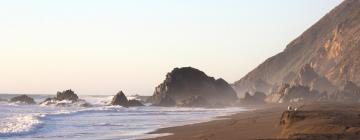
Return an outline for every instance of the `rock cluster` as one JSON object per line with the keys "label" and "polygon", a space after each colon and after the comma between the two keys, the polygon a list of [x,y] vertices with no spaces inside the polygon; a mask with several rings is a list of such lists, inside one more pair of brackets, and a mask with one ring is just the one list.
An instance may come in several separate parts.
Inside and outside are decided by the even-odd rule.
{"label": "rock cluster", "polygon": [[252,96],[248,91],[243,98],[239,101],[242,103],[249,104],[261,104],[265,103],[266,94],[262,92],[255,92]]}
{"label": "rock cluster", "polygon": [[316,101],[320,100],[323,96],[326,96],[326,93],[320,93],[316,90],[311,90],[309,87],[300,85],[294,85],[284,84],[279,87],[265,99],[267,101],[265,102],[274,103],[279,103],[298,102],[303,102]]}
{"label": "rock cluster", "polygon": [[152,97],[149,98],[149,103],[150,101],[153,105],[160,106],[173,106],[180,103],[185,100],[191,99],[191,97],[195,96],[200,97],[206,100],[211,104],[227,104],[235,101],[238,99],[236,93],[232,88],[225,80],[221,79],[216,79],[208,76],[203,72],[194,68],[188,67],[182,68],[176,68],[171,72],[166,75],[166,78],[163,83],[156,87],[155,91]]}
{"label": "rock cluster", "polygon": [[140,101],[136,100],[128,100],[124,93],[121,91],[117,93],[113,98],[110,104],[113,105],[117,105],[125,107],[143,106],[144,106]]}
{"label": "rock cluster", "polygon": [[70,89],[61,92],[57,92],[56,96],[52,98],[48,98],[44,100],[41,104],[44,105],[48,105],[65,106],[78,105],[84,107],[91,107],[92,105],[84,100],[80,99],[79,99],[78,95],[72,90]]}
{"label": "rock cluster", "polygon": [[320,92],[326,92],[330,93],[336,91],[336,87],[331,83],[329,82],[327,78],[322,76],[315,72],[315,71],[311,65],[309,64],[305,64],[300,71],[291,84],[296,85],[308,86],[313,90],[317,90]]}
{"label": "rock cluster", "polygon": [[68,90],[66,90],[62,92],[57,92],[57,94],[55,98],[53,99],[56,100],[60,101],[67,100],[72,101],[74,102],[78,100],[80,98],[76,95],[78,94],[73,93],[75,92],[70,89]]}
{"label": "rock cluster", "polygon": [[10,102],[19,102],[29,104],[36,104],[36,103],[33,98],[30,97],[26,95],[19,95],[21,96],[17,96],[10,99]]}

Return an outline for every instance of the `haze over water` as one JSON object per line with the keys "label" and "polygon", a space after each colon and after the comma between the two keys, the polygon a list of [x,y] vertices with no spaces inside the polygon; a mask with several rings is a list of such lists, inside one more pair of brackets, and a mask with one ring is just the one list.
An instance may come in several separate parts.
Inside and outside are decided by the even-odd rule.
{"label": "haze over water", "polygon": [[56,1],[34,0],[0,1],[0,62],[2,66],[0,72],[0,93],[53,94],[57,91],[72,88],[80,94],[89,94],[112,95],[121,89],[128,94],[139,94],[150,95],[154,91],[154,87],[165,78],[165,74],[175,67],[190,66],[203,70],[208,74],[217,77],[222,77],[230,83],[239,79],[245,74],[267,58],[284,49],[286,44],[296,37],[331,9],[341,2],[341,0],[308,0],[242,1],[228,0],[218,1],[210,0],[190,1],[176,0],[172,1],[158,0],[148,1],[144,0],[136,1],[100,1],[86,0],[72,1],[68,0]]}

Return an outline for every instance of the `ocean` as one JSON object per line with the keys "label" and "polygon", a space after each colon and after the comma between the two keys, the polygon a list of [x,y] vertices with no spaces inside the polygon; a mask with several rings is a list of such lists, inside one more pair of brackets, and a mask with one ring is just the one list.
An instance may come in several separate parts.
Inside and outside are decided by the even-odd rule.
{"label": "ocean", "polygon": [[[229,115],[243,111],[252,110],[248,108],[239,107],[214,109],[198,108],[162,107],[156,107],[150,106],[126,108],[118,106],[110,106],[106,105],[111,101],[112,96],[87,96],[80,96],[80,98],[85,100],[93,105],[93,107],[82,107],[76,104],[70,104],[66,106],[46,105],[37,104],[35,105],[29,105],[18,103],[0,102],[0,140],[43,140],[47,139],[56,140],[77,140],[81,139],[92,140],[130,140],[156,137],[171,134],[147,134],[161,128],[204,122],[213,120],[220,116]],[[29,95],[38,103],[52,95]],[[9,99],[17,95],[0,94],[0,98],[5,99]]]}

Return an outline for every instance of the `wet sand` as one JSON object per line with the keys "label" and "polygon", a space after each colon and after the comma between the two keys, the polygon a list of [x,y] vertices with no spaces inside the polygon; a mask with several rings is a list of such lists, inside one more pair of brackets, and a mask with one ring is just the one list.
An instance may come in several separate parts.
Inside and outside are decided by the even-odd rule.
{"label": "wet sand", "polygon": [[172,135],[151,139],[149,140],[239,140],[256,139],[275,138],[280,135],[281,129],[279,125],[279,121],[282,113],[286,110],[286,105],[268,105],[266,106],[258,106],[259,109],[251,111],[242,112],[231,116],[225,117],[220,118],[222,119],[203,123],[187,125],[183,126],[160,129],[154,132],[154,134],[165,133],[172,133]]}

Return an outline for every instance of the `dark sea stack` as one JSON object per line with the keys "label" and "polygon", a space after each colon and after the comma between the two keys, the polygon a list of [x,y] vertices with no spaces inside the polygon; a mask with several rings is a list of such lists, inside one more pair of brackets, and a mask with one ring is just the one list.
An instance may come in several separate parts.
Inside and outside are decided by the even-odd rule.
{"label": "dark sea stack", "polygon": [[189,97],[189,98],[182,101],[178,104],[177,105],[177,106],[184,107],[209,107],[210,105],[206,99],[200,96],[193,96]]}
{"label": "dark sea stack", "polygon": [[26,95],[19,95],[21,96],[17,96],[15,97],[10,99],[10,102],[19,102],[29,104],[35,104],[36,103],[33,98],[30,97]]}
{"label": "dark sea stack", "polygon": [[136,100],[128,100],[124,93],[121,91],[117,93],[113,98],[110,104],[111,105],[116,105],[126,107],[144,106],[140,101]]}
{"label": "dark sea stack", "polygon": [[166,78],[163,83],[156,87],[155,91],[152,97],[149,98],[149,100],[153,105],[157,105],[162,106],[161,104],[166,104],[166,106],[174,105],[193,96],[198,96],[203,98],[207,100],[208,102],[213,104],[222,103],[222,104],[236,101],[238,99],[235,92],[229,84],[225,80],[221,79],[217,79],[217,80],[212,77],[208,76],[203,72],[194,68],[188,67],[184,67],[182,68],[176,68],[171,72],[166,75]]}
{"label": "dark sea stack", "polygon": [[68,90],[66,90],[62,92],[57,92],[57,94],[55,98],[53,99],[60,101],[65,100],[69,100],[74,102],[78,100],[80,98],[76,95],[78,94],[73,93],[75,92],[70,89]]}
{"label": "dark sea stack", "polygon": [[279,85],[284,82],[283,79],[288,80],[293,77],[291,73],[299,73],[305,64],[311,64],[315,72],[324,77],[331,83],[339,89],[348,80],[352,81],[356,84],[360,85],[360,7],[360,0],[346,0],[330,12],[295,40],[288,44],[284,51],[268,59],[240,80],[235,82],[233,86],[240,95],[244,95],[246,91],[254,92],[257,91],[268,92],[272,86],[267,86],[263,84]]}
{"label": "dark sea stack", "polygon": [[121,91],[117,93],[113,98],[111,102],[111,105],[117,105],[124,106],[128,106],[128,100],[124,93]]}

